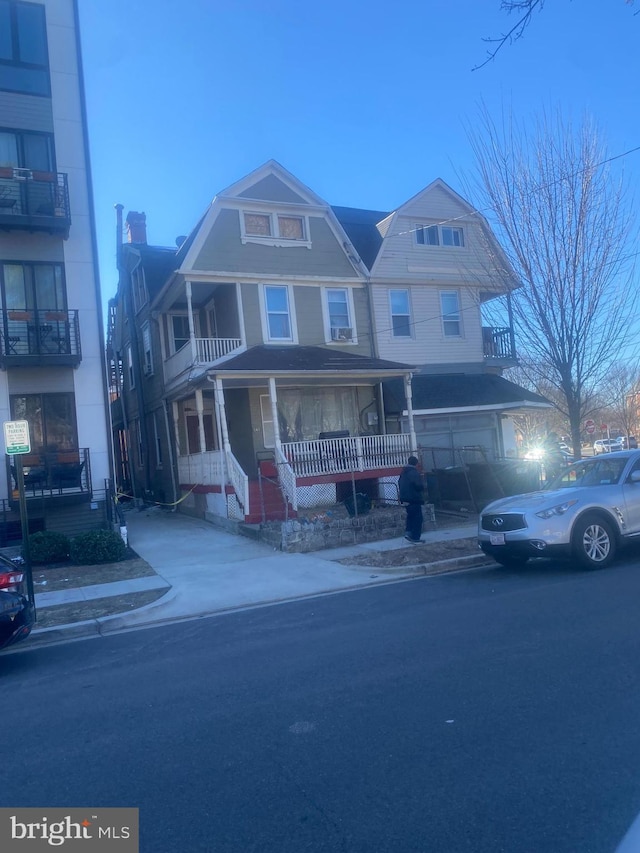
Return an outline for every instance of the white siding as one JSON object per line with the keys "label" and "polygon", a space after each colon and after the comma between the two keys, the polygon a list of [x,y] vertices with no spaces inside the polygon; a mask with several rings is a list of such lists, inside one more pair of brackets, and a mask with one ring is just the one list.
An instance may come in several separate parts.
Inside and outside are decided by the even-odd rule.
{"label": "white siding", "polygon": [[393,337],[389,300],[389,285],[373,285],[371,290],[376,323],[379,357],[415,365],[483,362],[481,319],[476,290],[463,287],[456,288],[459,292],[462,326],[462,335],[458,338],[445,337],[442,326],[440,299],[440,291],[455,289],[449,284],[441,281],[440,285],[397,285],[401,289],[408,289],[411,305],[412,338]]}
{"label": "white siding", "polygon": [[[480,218],[473,215],[466,206],[440,186],[435,186],[403,207],[396,217],[384,240],[372,273],[374,279],[412,280],[424,282],[441,281],[463,285],[482,285],[482,289],[500,290],[503,276],[496,267],[487,237]],[[462,228],[464,233],[464,247],[458,247],[421,245],[416,242],[415,229],[418,224],[427,225],[443,223]]]}

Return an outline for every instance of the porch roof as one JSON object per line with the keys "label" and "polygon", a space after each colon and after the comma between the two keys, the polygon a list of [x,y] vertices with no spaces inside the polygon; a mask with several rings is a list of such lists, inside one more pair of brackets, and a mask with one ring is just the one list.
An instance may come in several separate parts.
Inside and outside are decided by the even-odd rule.
{"label": "porch roof", "polygon": [[[412,382],[412,400],[414,414],[427,413],[443,413],[456,411],[499,410],[530,408],[548,408],[552,405],[546,398],[519,386],[495,374],[438,374],[436,375],[414,375]],[[406,405],[402,383],[394,379],[384,383],[383,387],[386,411],[393,413],[400,413],[406,410]]]}
{"label": "porch roof", "polygon": [[297,375],[311,375],[346,374],[383,378],[387,376],[401,376],[415,368],[411,365],[349,353],[336,348],[309,346],[280,346],[258,345],[229,359],[222,364],[209,371],[210,375],[238,377],[240,375]]}

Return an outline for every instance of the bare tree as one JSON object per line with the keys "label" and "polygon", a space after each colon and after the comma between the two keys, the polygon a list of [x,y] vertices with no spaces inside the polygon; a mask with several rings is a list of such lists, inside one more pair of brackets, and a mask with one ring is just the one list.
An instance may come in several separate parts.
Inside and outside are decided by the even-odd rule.
{"label": "bare tree", "polygon": [[640,372],[637,364],[628,364],[623,362],[613,365],[608,373],[605,384],[601,392],[607,410],[606,421],[613,422],[626,436],[638,434],[638,411],[637,406],[638,390],[640,386]]}
{"label": "bare tree", "polygon": [[[521,38],[530,24],[535,10],[542,11],[545,0],[501,0],[500,9],[510,14],[516,12],[519,16],[515,24],[506,32],[497,37],[487,37],[482,40],[496,46],[487,52],[487,58],[481,63],[476,66],[471,70],[478,70],[493,60],[505,44],[514,42]],[[635,0],[624,0],[629,5],[634,5]],[[632,14],[637,15],[638,10]]]}
{"label": "bare tree", "polygon": [[[575,127],[558,114],[550,118],[543,114],[530,130],[505,117],[498,127],[483,107],[479,125],[467,132],[476,158],[476,172],[468,192],[477,191],[479,209],[487,212],[513,270],[504,268],[505,285],[511,289],[511,317],[523,363],[535,387],[549,386],[559,391],[556,404],[569,420],[574,451],[580,448],[581,419],[588,415],[595,392],[630,342],[635,308],[635,287],[631,286],[628,245],[632,220],[623,182],[612,179],[611,163],[592,123],[586,120]],[[520,286],[512,286],[514,270]]]}

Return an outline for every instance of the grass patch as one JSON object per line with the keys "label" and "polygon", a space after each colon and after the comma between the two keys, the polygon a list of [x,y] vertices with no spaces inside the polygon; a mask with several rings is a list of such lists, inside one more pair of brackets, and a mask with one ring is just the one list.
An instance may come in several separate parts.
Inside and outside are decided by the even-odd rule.
{"label": "grass patch", "polygon": [[79,622],[131,611],[151,603],[164,596],[170,587],[161,589],[145,591],[87,601],[77,602],[46,607],[37,609],[37,621],[34,628],[47,628]]}

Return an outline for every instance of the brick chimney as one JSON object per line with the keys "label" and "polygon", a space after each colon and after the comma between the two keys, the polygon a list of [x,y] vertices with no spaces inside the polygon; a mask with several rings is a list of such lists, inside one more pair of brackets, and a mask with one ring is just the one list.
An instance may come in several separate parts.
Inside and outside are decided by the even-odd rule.
{"label": "brick chimney", "polygon": [[125,223],[127,231],[127,239],[129,243],[140,243],[147,244],[146,225],[146,214],[143,212],[129,211],[126,218]]}

